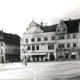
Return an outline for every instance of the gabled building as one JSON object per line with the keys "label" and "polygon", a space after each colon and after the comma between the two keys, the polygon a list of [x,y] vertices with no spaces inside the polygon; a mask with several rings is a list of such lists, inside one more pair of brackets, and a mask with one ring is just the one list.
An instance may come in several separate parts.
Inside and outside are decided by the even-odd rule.
{"label": "gabled building", "polygon": [[25,58],[24,57],[25,54],[27,56],[28,55],[29,60],[32,61],[37,61],[50,60],[54,60],[56,57],[56,46],[55,41],[56,43],[55,39],[55,35],[56,27],[58,25],[48,26],[44,26],[43,28],[43,26],[36,23],[37,22],[32,21],[29,25],[29,28],[26,29],[26,32],[23,33],[23,38],[21,40],[21,44],[20,42],[21,46],[21,59]]}
{"label": "gabled building", "polygon": [[57,43],[56,42],[57,48],[56,47],[57,51],[56,49],[57,57],[58,61],[60,59],[67,60],[76,59],[80,59],[80,19],[75,20],[63,21],[62,22],[61,20],[56,29],[56,36],[55,34],[56,38],[56,41]]}
{"label": "gabled building", "polygon": [[71,19],[67,21],[65,21],[61,20],[59,24],[48,26],[43,26],[43,25],[42,21],[41,24],[37,24],[37,23],[33,21],[29,24],[29,28],[26,29],[26,32],[23,33],[23,37],[20,42],[21,48],[20,46],[21,54],[21,59],[24,59],[24,56],[27,56],[30,61],[42,61],[47,60],[51,61],[56,60],[65,60],[76,59],[80,59],[80,19],[75,20],[71,20]]}
{"label": "gabled building", "polygon": [[5,61],[11,62],[20,61],[20,37],[18,35],[14,34],[6,33],[2,31],[0,31],[0,62],[7,62]]}

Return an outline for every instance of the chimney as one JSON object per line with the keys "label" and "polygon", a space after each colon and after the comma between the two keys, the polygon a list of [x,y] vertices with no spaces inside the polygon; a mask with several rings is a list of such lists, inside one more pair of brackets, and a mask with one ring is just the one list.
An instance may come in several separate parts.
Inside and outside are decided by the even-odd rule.
{"label": "chimney", "polygon": [[41,26],[43,26],[43,22],[41,20]]}
{"label": "chimney", "polygon": [[69,18],[69,21],[71,21],[71,18]]}

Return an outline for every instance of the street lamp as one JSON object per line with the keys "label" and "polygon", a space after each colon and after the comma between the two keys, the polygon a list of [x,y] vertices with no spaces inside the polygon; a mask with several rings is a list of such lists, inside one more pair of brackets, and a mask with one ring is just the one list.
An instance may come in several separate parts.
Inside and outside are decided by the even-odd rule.
{"label": "street lamp", "polygon": [[[27,45],[27,48],[25,48],[26,45],[24,45],[24,47],[22,50],[24,54],[23,62],[26,66],[27,65],[28,53],[28,40],[26,40]],[[26,56],[26,54],[27,54],[27,55]]]}
{"label": "street lamp", "polygon": [[27,65],[27,58],[25,54],[26,52],[25,46],[22,50],[24,54],[23,61],[24,65]]}

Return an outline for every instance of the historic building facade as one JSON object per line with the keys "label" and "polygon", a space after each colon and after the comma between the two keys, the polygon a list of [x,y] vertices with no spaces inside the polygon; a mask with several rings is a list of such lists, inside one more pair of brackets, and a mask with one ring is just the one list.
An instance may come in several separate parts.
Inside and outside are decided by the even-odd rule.
{"label": "historic building facade", "polygon": [[65,21],[61,20],[59,24],[48,26],[43,26],[43,25],[42,21],[40,25],[33,21],[29,24],[29,28],[26,29],[26,32],[23,33],[23,37],[20,42],[21,48],[20,46],[21,54],[21,59],[23,59],[25,55],[30,61],[43,61],[47,60],[51,61],[56,60],[67,60],[76,59],[80,59],[80,21],[79,19],[77,20],[71,20]]}
{"label": "historic building facade", "polygon": [[11,62],[20,61],[20,37],[18,35],[14,34],[4,33],[6,32],[0,31],[0,62],[8,62],[6,61]]}

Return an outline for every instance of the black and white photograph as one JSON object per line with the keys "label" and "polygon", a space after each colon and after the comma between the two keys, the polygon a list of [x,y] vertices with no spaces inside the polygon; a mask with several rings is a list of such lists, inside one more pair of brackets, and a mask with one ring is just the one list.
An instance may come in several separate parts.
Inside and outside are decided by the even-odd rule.
{"label": "black and white photograph", "polygon": [[0,80],[80,80],[80,0],[0,0]]}

